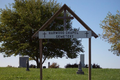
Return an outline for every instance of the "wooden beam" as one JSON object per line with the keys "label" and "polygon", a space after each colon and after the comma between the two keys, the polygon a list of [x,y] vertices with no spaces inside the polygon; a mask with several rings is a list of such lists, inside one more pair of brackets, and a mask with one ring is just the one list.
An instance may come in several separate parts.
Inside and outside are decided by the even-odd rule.
{"label": "wooden beam", "polygon": [[74,17],[64,17],[66,18],[62,17],[57,17],[57,19],[74,19]]}
{"label": "wooden beam", "polygon": [[93,35],[96,39],[98,36],[92,29],[87,26],[88,25],[84,23],[72,10],[65,4],[51,17],[38,31],[37,31],[33,34],[32,38],[35,38],[38,33],[38,32],[44,30],[47,26],[48,28],[48,26],[60,13],[64,10],[66,10],[74,16],[72,17],[75,17],[78,21],[80,23],[88,30],[92,31],[92,37]]}
{"label": "wooden beam", "polygon": [[70,12],[79,22],[80,23],[88,30],[92,31],[93,35],[91,36],[94,36],[96,38],[99,36],[91,29],[87,26],[88,25],[84,23],[72,10],[66,5],[66,11],[67,9],[69,13]]}
{"label": "wooden beam", "polygon": [[34,38],[36,34],[40,31],[44,30],[56,17],[64,10],[65,6],[65,5],[64,3],[63,7],[60,8],[48,21],[38,30],[33,34],[32,38]]}

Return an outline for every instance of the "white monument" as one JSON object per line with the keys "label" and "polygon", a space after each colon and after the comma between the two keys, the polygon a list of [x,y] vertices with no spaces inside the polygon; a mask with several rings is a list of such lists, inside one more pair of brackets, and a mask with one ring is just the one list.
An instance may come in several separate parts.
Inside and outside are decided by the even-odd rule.
{"label": "white monument", "polygon": [[84,58],[84,54],[80,54],[80,59],[82,67],[83,69],[85,67]]}

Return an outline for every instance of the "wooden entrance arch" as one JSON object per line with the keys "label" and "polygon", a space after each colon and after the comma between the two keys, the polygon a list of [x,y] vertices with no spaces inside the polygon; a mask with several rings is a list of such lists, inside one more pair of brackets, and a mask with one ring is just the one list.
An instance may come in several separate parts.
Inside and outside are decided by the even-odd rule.
{"label": "wooden entrance arch", "polygon": [[[34,38],[38,37],[39,33],[39,31],[43,31],[47,26],[48,28],[48,26],[54,19],[58,17],[58,16],[62,11],[66,11],[66,10],[70,13],[71,13],[72,16],[81,24],[82,24],[85,29],[92,32],[92,36],[96,38],[99,36],[89,27],[88,26],[88,25],[79,18],[65,3],[52,17],[51,17],[41,28],[40,28],[33,34],[32,38]],[[88,76],[88,80],[91,80],[91,38],[89,38],[89,66],[88,70],[89,74]],[[39,39],[40,51],[40,80],[42,80],[42,39]],[[69,18],[68,17],[68,19],[69,19]],[[70,17],[70,19],[71,19],[71,18]]]}

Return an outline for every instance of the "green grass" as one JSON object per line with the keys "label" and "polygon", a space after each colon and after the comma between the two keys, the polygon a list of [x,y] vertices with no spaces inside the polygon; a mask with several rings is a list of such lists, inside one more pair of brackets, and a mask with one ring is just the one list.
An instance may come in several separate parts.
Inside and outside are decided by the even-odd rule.
{"label": "green grass", "polygon": [[[69,68],[67,69],[43,69],[43,80],[88,80],[88,70],[87,68],[83,68],[84,73],[85,73],[84,75],[80,75],[76,74],[76,73],[78,69],[76,68]],[[26,71],[26,68],[2,68],[1,66],[0,71],[0,80],[40,80],[40,70],[38,69],[30,68],[30,71]],[[92,80],[120,80],[120,69],[92,69]]]}

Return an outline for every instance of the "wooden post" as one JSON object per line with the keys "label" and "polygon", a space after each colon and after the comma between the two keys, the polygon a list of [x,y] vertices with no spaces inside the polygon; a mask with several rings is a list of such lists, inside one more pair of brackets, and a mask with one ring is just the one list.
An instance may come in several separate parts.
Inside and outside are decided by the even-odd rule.
{"label": "wooden post", "polygon": [[88,80],[91,80],[91,38],[89,38],[89,66],[88,73],[89,71]]}
{"label": "wooden post", "polygon": [[39,50],[40,54],[40,80],[42,80],[42,39],[39,39],[39,48],[40,52]]}
{"label": "wooden post", "polygon": [[64,9],[64,31],[66,31],[66,9]]}

